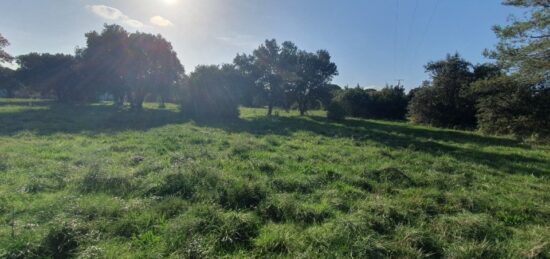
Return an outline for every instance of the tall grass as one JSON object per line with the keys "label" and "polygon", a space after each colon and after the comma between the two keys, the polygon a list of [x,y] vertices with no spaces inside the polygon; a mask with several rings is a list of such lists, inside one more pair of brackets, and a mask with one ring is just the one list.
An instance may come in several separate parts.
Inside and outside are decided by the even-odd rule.
{"label": "tall grass", "polygon": [[192,120],[181,115],[175,106],[157,110],[156,104],[149,104],[139,113],[102,104],[69,107],[45,101],[19,100],[0,100],[0,257],[15,258],[64,257],[98,258],[203,257],[311,257],[480,258],[511,257],[544,258],[550,256],[550,147],[469,132],[413,126],[406,123],[353,119],[337,122],[326,121],[323,112],[316,111],[305,117],[279,110],[278,116],[265,117],[262,109],[241,109],[241,119],[225,121]]}

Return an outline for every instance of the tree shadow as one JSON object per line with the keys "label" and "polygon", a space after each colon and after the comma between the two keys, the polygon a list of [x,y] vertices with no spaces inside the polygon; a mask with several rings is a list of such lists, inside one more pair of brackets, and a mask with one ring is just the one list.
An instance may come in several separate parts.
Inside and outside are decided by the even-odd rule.
{"label": "tree shadow", "polygon": [[337,123],[330,122],[325,118],[317,116],[299,117],[268,117],[262,116],[232,121],[200,121],[196,123],[200,126],[219,128],[227,132],[238,133],[244,132],[258,136],[270,135],[279,135],[290,136],[297,132],[309,132],[331,138],[351,138],[359,144],[371,142],[397,149],[408,149],[429,154],[435,156],[449,156],[459,161],[488,167],[497,171],[509,174],[533,175],[539,177],[550,177],[550,172],[547,160],[523,155],[511,152],[503,153],[485,151],[480,147],[493,146],[512,148],[530,148],[518,141],[511,139],[477,135],[472,133],[450,130],[415,127],[401,123],[397,123],[349,119],[343,122]]}
{"label": "tree shadow", "polygon": [[43,107],[48,106],[53,104],[54,103],[50,100],[34,99],[0,99],[0,107],[7,106],[13,106],[34,107]]}
{"label": "tree shadow", "polygon": [[[530,148],[512,139],[484,136],[466,132],[418,127],[400,123],[349,119],[339,123],[334,123],[321,116],[308,116],[304,117],[292,116],[249,116],[245,115],[242,119],[232,120],[209,119],[205,120],[193,120],[197,126],[217,128],[232,133],[248,133],[256,136],[275,135],[292,137],[297,132],[307,132],[331,138],[351,138],[358,144],[375,144],[396,149],[408,149],[437,156],[449,156],[459,161],[486,166],[497,171],[512,174],[524,174],[545,177],[550,176],[548,160],[518,154],[513,151],[497,152],[485,151],[482,147],[493,146],[509,148]],[[9,136],[28,131],[44,136],[60,133],[74,133],[91,135],[100,134],[111,134],[128,130],[144,131],[170,124],[179,124],[191,121],[176,110],[164,109],[144,109],[140,111],[133,111],[126,109],[118,109],[111,105],[102,104],[88,105],[63,105],[45,101],[40,103],[40,109],[24,109],[20,111],[0,111],[0,136]],[[0,107],[4,103],[0,100]]]}
{"label": "tree shadow", "polygon": [[[30,108],[22,111],[4,112],[0,112],[0,136],[9,136],[22,132],[29,131],[39,135],[50,135],[58,133],[79,133],[92,135],[97,134],[108,134],[128,130],[138,130],[143,131],[169,124],[183,123],[187,120],[178,112],[173,110],[155,109],[144,109],[140,111],[133,111],[126,108],[120,109],[110,105],[101,104],[97,105],[73,105],[39,102],[41,104],[34,103],[27,106],[40,106],[40,109],[34,109]],[[26,106],[22,103],[17,106]]]}

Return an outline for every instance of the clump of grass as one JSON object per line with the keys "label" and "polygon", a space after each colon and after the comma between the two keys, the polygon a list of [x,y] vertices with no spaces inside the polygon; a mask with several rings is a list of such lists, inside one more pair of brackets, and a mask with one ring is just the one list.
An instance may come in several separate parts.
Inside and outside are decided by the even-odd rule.
{"label": "clump of grass", "polygon": [[408,176],[398,168],[391,167],[387,167],[377,170],[368,170],[364,172],[362,176],[368,179],[372,179],[380,183],[384,183],[388,184],[392,186],[403,187],[409,187],[414,185],[414,181]]}
{"label": "clump of grass", "polygon": [[152,206],[154,210],[159,212],[163,217],[167,218],[171,218],[183,213],[191,206],[188,201],[185,200],[178,197],[166,197],[158,200],[154,200],[154,205]]}
{"label": "clump of grass", "polygon": [[332,217],[334,213],[330,206],[320,203],[313,203],[299,202],[295,196],[284,194],[270,196],[265,202],[260,205],[259,212],[265,219],[277,222],[295,222],[305,224],[319,223],[323,221],[327,218]]}
{"label": "clump of grass", "polygon": [[224,184],[221,186],[220,195],[220,202],[223,207],[236,210],[241,209],[251,209],[256,207],[264,200],[268,193],[266,187],[256,182],[247,180],[239,179],[234,180],[226,180]]}
{"label": "clump of grass", "polygon": [[136,184],[127,176],[116,176],[110,175],[99,169],[99,167],[93,167],[83,178],[80,182],[79,187],[79,191],[86,193],[103,192],[110,193],[118,195],[125,195],[132,191],[136,189]]}
{"label": "clump of grass", "polygon": [[395,229],[398,225],[410,223],[414,218],[406,214],[388,200],[382,199],[370,199],[360,204],[355,212],[363,221],[367,223],[370,228],[380,234],[392,234]]}
{"label": "clump of grass", "polygon": [[[183,172],[176,172],[165,175],[161,184],[151,190],[151,193],[158,196],[175,196],[187,199],[196,198],[201,190],[210,191],[214,191],[220,182],[220,176],[214,172],[206,168],[199,167],[199,168],[192,167],[190,168],[183,169]],[[210,195],[207,192],[206,195]]]}
{"label": "clump of grass", "polygon": [[271,182],[272,188],[280,192],[292,192],[305,193],[309,193],[313,192],[318,185],[318,177],[314,175],[305,175],[302,174],[298,175],[286,175],[274,177]]}
{"label": "clump of grass", "polygon": [[299,236],[300,236],[298,228],[296,226],[287,224],[269,224],[260,229],[260,235],[254,240],[254,245],[259,254],[265,256],[272,256],[289,255],[297,253],[301,246]]}
{"label": "clump of grass", "polygon": [[349,118],[339,123],[328,122],[321,111],[314,111],[308,116],[300,117],[294,112],[281,112],[277,118],[266,118],[263,110],[243,108],[240,120],[222,123],[211,121],[192,122],[182,117],[174,105],[161,110],[148,103],[140,113],[116,108],[104,103],[73,107],[45,102],[39,106],[27,107],[24,101],[0,100],[0,132],[0,258],[47,258],[52,256],[90,258],[241,258],[286,257],[309,258],[545,258],[550,252],[550,228],[548,223],[550,192],[547,176],[550,171],[550,155],[548,146],[458,131],[415,126],[404,123]]}
{"label": "clump of grass", "polygon": [[55,258],[67,258],[73,256],[79,246],[83,241],[86,229],[79,223],[75,221],[70,221],[68,222],[64,222],[51,227],[46,235],[43,239],[38,251],[38,255]]}
{"label": "clump of grass", "polygon": [[165,221],[163,217],[157,213],[153,211],[145,210],[135,210],[128,213],[121,217],[115,222],[109,225],[108,228],[114,236],[129,238],[134,236],[139,235],[149,230],[158,225],[162,225]]}
{"label": "clump of grass", "polygon": [[245,249],[250,248],[253,239],[258,235],[258,231],[261,224],[259,219],[254,213],[230,212],[225,212],[216,206],[207,204],[202,204],[194,207],[171,222],[170,227],[166,230],[169,234],[169,249],[174,250],[183,255],[211,255],[214,253],[224,251],[233,251],[237,249]]}

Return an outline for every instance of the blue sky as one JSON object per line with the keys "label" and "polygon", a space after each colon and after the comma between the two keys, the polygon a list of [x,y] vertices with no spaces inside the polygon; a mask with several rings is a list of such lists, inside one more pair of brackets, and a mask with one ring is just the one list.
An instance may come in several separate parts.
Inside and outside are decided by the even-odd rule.
{"label": "blue sky", "polygon": [[387,83],[396,83],[395,79],[403,79],[407,88],[417,87],[427,77],[422,66],[429,61],[443,58],[448,53],[458,52],[473,63],[484,62],[482,51],[493,46],[497,41],[491,29],[492,24],[505,24],[510,14],[519,14],[519,10],[501,5],[501,0],[279,0],[56,0],[1,0],[0,5],[0,32],[13,44],[7,49],[13,56],[30,52],[73,53],[76,46],[85,46],[84,33],[93,30],[101,30],[103,23],[119,23],[131,31],[143,31],[161,34],[172,43],[187,71],[192,71],[197,64],[214,64],[231,62],[236,53],[250,52],[266,38],[275,38],[280,41],[291,40],[301,48],[309,50],[328,49],[339,68],[340,75],[333,81],[341,85],[383,86]]}

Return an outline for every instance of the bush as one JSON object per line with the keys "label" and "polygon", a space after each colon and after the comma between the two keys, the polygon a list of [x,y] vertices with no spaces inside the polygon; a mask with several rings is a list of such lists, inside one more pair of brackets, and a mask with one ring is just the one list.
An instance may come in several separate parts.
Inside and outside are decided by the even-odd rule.
{"label": "bush", "polygon": [[431,85],[425,85],[414,92],[413,96],[408,107],[409,118],[414,123],[433,125],[438,127],[461,128],[473,128],[476,124],[474,100],[464,93],[470,83],[475,80],[474,72],[471,71],[471,64],[464,60],[457,54],[453,55],[448,55],[446,59],[429,63],[425,66],[426,70],[431,74],[432,80]]}
{"label": "bush", "polygon": [[375,119],[381,119],[400,120],[405,118],[407,103],[408,105],[408,99],[404,91],[404,88],[400,86],[387,86],[381,90],[371,89],[365,89],[358,87],[351,89],[346,89],[341,92],[337,99],[341,104],[347,114],[356,117]]}
{"label": "bush", "polygon": [[239,114],[238,105],[239,107],[239,99],[233,86],[229,69],[213,65],[211,66],[198,66],[190,76],[188,84],[183,90],[181,104],[182,111],[190,116],[199,119],[203,119],[212,117],[219,118],[238,118]]}
{"label": "bush", "polygon": [[550,89],[533,87],[527,84],[521,83],[511,77],[504,76],[497,78],[478,81],[472,86],[479,96],[476,106],[478,110],[477,115],[480,130],[487,133],[496,134],[510,134],[522,137],[528,137],[535,135],[541,138],[550,138]]}
{"label": "bush", "polygon": [[327,109],[327,118],[330,120],[337,121],[341,121],[345,120],[346,112],[343,105],[339,102],[333,100],[329,105]]}

